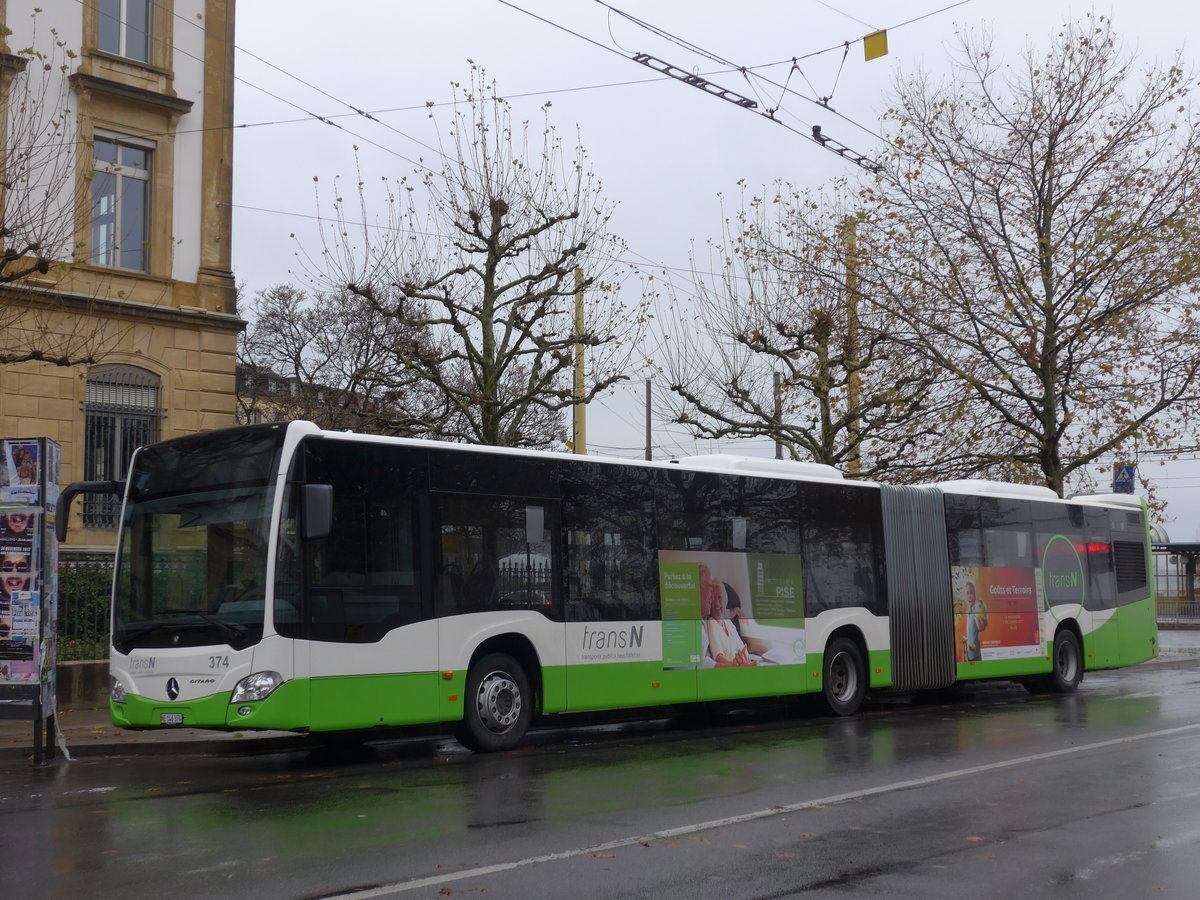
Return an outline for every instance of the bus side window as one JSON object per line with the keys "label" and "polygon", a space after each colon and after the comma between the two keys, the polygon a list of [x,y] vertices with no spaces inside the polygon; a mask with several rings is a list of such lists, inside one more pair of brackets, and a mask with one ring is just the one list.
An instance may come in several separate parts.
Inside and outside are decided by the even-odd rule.
{"label": "bus side window", "polygon": [[951,567],[976,567],[984,565],[984,540],[980,520],[980,499],[974,496],[950,494],[945,494],[944,501],[946,513],[949,559]]}
{"label": "bus side window", "polygon": [[1088,574],[1086,557],[1079,549],[1084,546],[1084,515],[1082,506],[1038,501],[1031,504],[1035,537],[1035,558],[1041,567],[1043,595],[1048,606],[1069,605],[1092,602],[1088,597]]}
{"label": "bus side window", "polygon": [[336,441],[314,441],[307,447],[304,476],[313,483],[331,484],[333,496],[332,528],[328,536],[301,542],[306,566],[308,597],[304,612],[311,640],[359,643],[377,642],[397,627],[422,620],[427,612],[422,598],[416,550],[415,501],[424,477],[422,458],[403,449]]}
{"label": "bus side window", "polygon": [[284,637],[302,638],[307,636],[302,615],[301,588],[301,542],[296,514],[298,506],[295,488],[287,497],[281,519],[276,564],[275,583],[274,618],[276,631]]}
{"label": "bus side window", "polygon": [[1109,520],[1109,510],[1086,507],[1084,511],[1084,536],[1083,545],[1088,571],[1088,587],[1085,597],[1085,606],[1092,610],[1112,608],[1116,605],[1117,593],[1114,565],[1112,536]]}
{"label": "bus side window", "polygon": [[554,527],[554,510],[551,502],[484,495],[442,494],[435,500],[435,515],[439,537],[435,613],[440,616],[507,609],[533,609],[553,618],[559,618],[552,548],[549,536]]}
{"label": "bus side window", "polygon": [[1013,568],[1032,568],[1034,564],[1031,534],[1032,520],[1028,504],[1024,501],[990,497],[978,499],[984,562],[988,567]]}
{"label": "bus side window", "polygon": [[358,497],[339,495],[335,493],[332,531],[328,537],[320,541],[313,556],[313,567],[312,580],[314,585],[336,585],[340,586],[361,585],[366,583],[366,518],[364,501]]}
{"label": "bus side window", "polygon": [[370,568],[370,579],[372,584],[415,588],[417,584],[416,560],[414,555],[415,539],[413,524],[413,512],[409,503],[389,503],[378,501],[370,501],[367,510],[367,536],[366,545]]}
{"label": "bus side window", "polygon": [[654,472],[592,463],[573,466],[569,477],[562,479],[563,503],[563,538],[565,558],[566,617],[568,621],[631,621],[654,620],[661,618],[658,590],[654,503],[648,498],[653,497]]}
{"label": "bus side window", "polygon": [[827,609],[862,606],[878,616],[887,614],[886,574],[884,570],[881,503],[878,493],[841,485],[807,484],[801,486],[802,553],[804,573],[806,615],[815,615]]}

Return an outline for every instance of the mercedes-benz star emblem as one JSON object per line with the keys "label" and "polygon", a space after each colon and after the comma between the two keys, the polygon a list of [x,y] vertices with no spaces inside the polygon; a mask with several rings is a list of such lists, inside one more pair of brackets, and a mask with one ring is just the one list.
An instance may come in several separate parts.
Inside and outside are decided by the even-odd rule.
{"label": "mercedes-benz star emblem", "polygon": [[172,676],[168,681],[166,687],[166,695],[170,701],[175,701],[178,697],[180,693],[179,682]]}

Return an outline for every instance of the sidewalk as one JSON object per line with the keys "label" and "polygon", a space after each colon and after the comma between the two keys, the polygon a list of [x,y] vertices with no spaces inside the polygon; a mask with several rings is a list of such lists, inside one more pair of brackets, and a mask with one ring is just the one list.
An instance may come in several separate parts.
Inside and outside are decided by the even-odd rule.
{"label": "sidewalk", "polygon": [[[63,709],[59,711],[58,724],[72,758],[112,756],[186,754],[191,755],[234,755],[277,752],[318,746],[317,740],[307,735],[288,732],[220,732],[196,729],[167,729],[136,731],[113,727],[106,709]],[[1160,656],[1144,665],[1196,662],[1200,660],[1200,629],[1179,629],[1164,627],[1160,631]],[[31,721],[0,720],[0,761],[32,759],[33,726]]]}
{"label": "sidewalk", "polygon": [[[113,756],[186,754],[191,755],[235,755],[285,751],[315,746],[316,741],[305,734],[275,731],[261,732],[222,732],[188,728],[136,731],[112,726],[107,708],[99,709],[60,709],[57,724],[71,758]],[[0,762],[21,759],[33,759],[33,720],[0,720]],[[55,749],[57,758],[62,759],[61,742]]]}

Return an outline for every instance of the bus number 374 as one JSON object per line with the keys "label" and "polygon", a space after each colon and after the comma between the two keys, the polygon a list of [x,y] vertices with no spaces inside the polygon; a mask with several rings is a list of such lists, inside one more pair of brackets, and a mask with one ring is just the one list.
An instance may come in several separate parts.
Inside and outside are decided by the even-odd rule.
{"label": "bus number 374", "polygon": [[112,493],[123,503],[115,566],[110,656],[112,720],[119,726],[329,732],[450,722],[465,745],[482,752],[516,747],[535,717],[587,710],[655,709],[705,701],[818,693],[833,715],[854,715],[868,691],[937,689],[972,679],[1016,679],[1035,691],[1073,692],[1087,669],[1129,666],[1157,654],[1145,505],[1127,494],[1060,499],[1047,489],[975,480],[900,487],[850,480],[826,466],[729,456],[639,462],[322,431],[309,422],[232,427],[139,448],[124,482],[76,482],[63,492],[57,522],[63,540],[74,495]]}

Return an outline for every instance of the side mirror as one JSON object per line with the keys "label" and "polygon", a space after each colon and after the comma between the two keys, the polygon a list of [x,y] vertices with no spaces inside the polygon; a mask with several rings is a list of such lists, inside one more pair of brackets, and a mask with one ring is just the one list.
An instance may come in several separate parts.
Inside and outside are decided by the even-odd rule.
{"label": "side mirror", "polygon": [[86,481],[71,483],[61,491],[56,508],[55,530],[56,538],[60,544],[66,540],[71,504],[76,494],[85,493],[110,494],[120,499],[124,497],[125,483],[120,481]]}
{"label": "side mirror", "polygon": [[302,488],[300,526],[302,539],[313,540],[327,537],[332,530],[333,508],[333,486],[326,484],[304,484]]}

